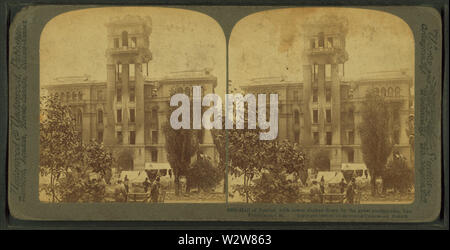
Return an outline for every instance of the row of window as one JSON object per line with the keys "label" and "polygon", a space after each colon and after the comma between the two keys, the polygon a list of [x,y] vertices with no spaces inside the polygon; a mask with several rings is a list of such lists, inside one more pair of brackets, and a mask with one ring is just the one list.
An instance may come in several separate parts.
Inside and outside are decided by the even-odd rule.
{"label": "row of window", "polygon": [[387,89],[383,87],[381,90],[378,88],[374,88],[374,91],[376,95],[386,96],[391,97],[393,96],[398,97],[400,96],[400,91],[402,90],[398,87],[395,88],[395,92],[394,93],[394,89],[390,87],[386,90]]}
{"label": "row of window", "polygon": [[[331,109],[327,109],[325,112],[325,119],[327,123],[331,123],[332,119],[331,114]],[[300,124],[300,112],[297,110],[295,110],[294,113],[294,122],[296,125]],[[313,123],[319,123],[319,110],[315,109],[314,111],[313,109]]]}
{"label": "row of window", "polygon": [[[130,86],[128,90],[129,103],[130,102],[135,102],[135,88],[134,86]],[[122,102],[122,87],[117,87],[116,90],[116,101],[118,102]]]}
{"label": "row of window", "polygon": [[125,76],[129,77],[126,79],[129,81],[134,81],[136,76],[136,64],[132,63],[133,64],[124,64],[118,63],[117,65],[116,63],[116,68],[115,73],[116,71],[115,78],[116,82],[120,82],[122,81],[123,71],[123,67],[128,67],[128,75]]}
{"label": "row of window", "polygon": [[65,93],[63,92],[59,93],[56,93],[57,97],[58,95],[61,101],[71,101],[69,100],[78,101],[76,100],[81,101],[83,99],[83,95],[82,92],[77,92],[79,93],[73,92],[72,93],[68,92]]}
{"label": "row of window", "polygon": [[337,48],[341,47],[338,39],[335,39],[335,38],[331,36],[325,37],[323,33],[321,33],[323,32],[319,33],[318,37],[310,39],[310,48],[314,49],[315,48],[331,48],[335,47]]}
{"label": "row of window", "polygon": [[[121,123],[123,119],[122,114],[122,109],[117,109],[116,112],[116,119],[117,123]],[[135,109],[133,108],[134,109],[129,109],[129,122],[135,122],[136,115],[135,114]]]}
{"label": "row of window", "polygon": [[[122,42],[122,47],[128,48],[126,47],[135,48],[137,47],[137,39],[138,38],[134,37],[129,38],[128,36],[128,32],[124,31],[123,30],[121,38]],[[114,48],[119,48],[120,46],[120,38],[114,38]]]}
{"label": "row of window", "polygon": [[[354,131],[349,131],[347,135],[347,144],[351,145],[355,144],[354,139],[355,139],[354,135]],[[318,132],[313,132],[313,141],[316,145],[320,143],[320,138],[319,140],[320,133]],[[331,145],[332,143],[332,132],[326,132],[326,145]],[[299,131],[295,131],[294,134],[294,139],[296,143],[299,143],[300,141],[300,133]]]}
{"label": "row of window", "polygon": [[[319,78],[319,64],[314,64],[312,68],[312,82],[317,83]],[[321,73],[324,74],[324,79],[326,80],[330,80],[332,75],[332,65],[330,64],[324,64],[325,68],[325,70]],[[338,64],[338,69],[337,69],[339,77],[343,77],[345,72],[344,73],[345,67],[344,69],[344,64]]]}
{"label": "row of window", "polygon": [[[129,144],[131,145],[135,145],[136,143],[136,131],[129,131]],[[121,131],[117,131],[116,133],[117,143],[119,144],[123,144],[123,132]]]}
{"label": "row of window", "polygon": [[[331,102],[332,95],[331,94],[331,88],[327,87],[326,89],[325,87],[325,98],[326,102]],[[319,102],[319,99],[318,88],[313,88],[312,93],[313,96],[312,101],[315,103]]]}

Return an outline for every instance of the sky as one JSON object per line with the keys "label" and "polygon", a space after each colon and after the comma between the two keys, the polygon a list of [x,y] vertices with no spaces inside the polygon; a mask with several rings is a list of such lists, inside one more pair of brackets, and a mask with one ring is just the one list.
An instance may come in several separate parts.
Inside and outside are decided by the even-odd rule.
{"label": "sky", "polygon": [[40,43],[40,76],[41,84],[51,84],[56,77],[90,75],[93,80],[106,81],[106,58],[105,54],[107,43],[106,23],[113,17],[123,17],[127,15],[148,16],[152,17],[152,32],[150,36],[150,49],[153,55],[153,59],[149,65],[150,76],[157,78],[167,76],[171,72],[209,68],[213,69],[211,73],[218,78],[218,91],[225,91],[226,67],[226,41],[222,30],[215,20],[206,15],[192,11],[168,8],[142,7],[110,8],[94,8],[67,12],[55,17],[47,23],[42,33]]}
{"label": "sky", "polygon": [[[40,48],[41,84],[51,84],[56,77],[89,75],[95,80],[106,81],[106,59],[105,54],[107,43],[105,24],[113,17],[121,17],[128,15],[150,16],[152,20],[152,32],[150,36],[150,49],[154,57],[149,66],[151,75],[156,78],[170,75],[170,72],[208,68],[213,68],[212,74],[219,78],[216,93],[224,93],[226,86],[226,40],[220,25],[212,18],[199,12],[169,8],[145,7],[109,7],[72,11],[57,16],[47,23],[41,35]],[[258,12],[241,19],[233,28],[229,42],[229,79],[238,86],[242,84],[248,84],[249,79],[261,77],[273,77],[284,76],[287,80],[302,81],[303,34],[302,27],[306,22],[324,15],[334,15],[348,19],[348,31],[346,41],[346,48],[349,58],[345,66],[346,78],[357,78],[369,72],[408,69],[413,77],[414,59],[414,44],[412,32],[404,21],[393,15],[379,11],[349,8],[291,8]]]}
{"label": "sky", "polygon": [[259,12],[248,16],[242,19],[234,26],[229,43],[229,75],[234,87],[242,84],[248,84],[249,79],[261,77],[275,77],[282,76],[289,80],[298,81],[303,81],[302,66],[303,48],[304,38],[301,26],[310,21],[325,15],[334,15],[348,20],[348,31],[346,39],[346,48],[349,58],[345,65],[345,73],[348,78],[358,78],[367,73],[381,71],[392,71],[408,69],[413,77],[414,61],[414,41],[412,32],[407,24],[401,19],[388,13],[379,11],[349,8],[292,8]]}

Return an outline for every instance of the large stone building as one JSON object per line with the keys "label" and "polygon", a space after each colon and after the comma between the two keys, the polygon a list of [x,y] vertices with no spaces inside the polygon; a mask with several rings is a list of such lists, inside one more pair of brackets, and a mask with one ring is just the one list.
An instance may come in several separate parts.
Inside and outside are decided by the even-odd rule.
{"label": "large stone building", "polygon": [[[192,93],[192,86],[202,86],[204,93],[213,93],[217,83],[217,78],[210,74],[210,70],[174,72],[168,77],[156,79],[149,75],[149,70],[152,54],[149,48],[152,26],[151,19],[147,17],[126,16],[112,20],[106,24],[108,40],[108,44],[106,52],[106,65],[107,71],[106,82],[91,81],[88,76],[57,78],[55,83],[42,85],[41,94],[56,94],[63,103],[70,106],[75,115],[82,138],[84,142],[94,139],[104,143],[113,153],[122,170],[143,170],[147,162],[167,163],[167,155],[165,149],[165,137],[163,131],[163,127],[168,118],[170,94],[175,89],[182,89],[186,93]],[[216,159],[215,149],[210,132],[204,130],[201,139],[200,151]]]}
{"label": "large stone building", "polygon": [[304,56],[298,61],[303,63],[303,82],[297,81],[288,81],[280,77],[253,79],[251,83],[240,84],[244,92],[255,94],[264,93],[277,93],[279,100],[279,129],[278,140],[287,139],[298,144],[307,151],[324,150],[329,154],[330,170],[340,170],[346,163],[363,163],[358,125],[361,121],[360,108],[367,92],[372,91],[386,97],[386,101],[400,103],[400,111],[393,116],[393,128],[395,148],[407,158],[412,160],[410,141],[407,131],[409,118],[413,113],[413,98],[410,91],[413,87],[413,78],[406,72],[376,72],[354,80],[346,80],[345,73],[345,62],[349,59],[345,48],[346,28],[345,23],[334,20],[321,20],[325,22],[310,23],[303,27],[305,41]]}

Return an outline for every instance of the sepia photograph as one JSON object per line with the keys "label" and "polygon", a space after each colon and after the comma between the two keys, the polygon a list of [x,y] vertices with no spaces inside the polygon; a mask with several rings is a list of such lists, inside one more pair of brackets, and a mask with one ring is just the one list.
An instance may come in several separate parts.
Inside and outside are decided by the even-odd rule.
{"label": "sepia photograph", "polygon": [[40,116],[40,166],[39,197],[42,202],[115,202],[182,203],[225,203],[223,171],[218,164],[218,155],[209,130],[174,130],[168,124],[171,108],[168,102],[174,93],[185,93],[191,97],[193,86],[200,86],[204,93],[224,94],[225,88],[225,69],[226,55],[225,37],[221,28],[212,18],[198,12],[178,9],[116,7],[71,11],[55,17],[47,23],[42,33],[40,43],[40,87],[41,91]]}
{"label": "sepia photograph", "polygon": [[288,8],[258,12],[241,19],[232,29],[229,45],[229,88],[232,92],[258,94],[278,94],[278,134],[275,141],[259,141],[255,130],[234,130],[229,133],[229,202],[246,203],[398,204],[406,204],[414,202],[414,39],[411,29],[403,20],[391,14],[380,11],[349,8]]}
{"label": "sepia photograph", "polygon": [[[11,216],[20,220],[59,222],[64,221],[140,222],[170,227],[166,222],[182,223],[213,222],[233,224],[230,228],[257,223],[278,222],[298,223],[299,227],[307,226],[304,222],[341,223],[376,223],[429,222],[437,220],[442,213],[445,166],[442,153],[445,146],[442,135],[444,122],[442,87],[442,27],[440,14],[431,7],[403,6],[334,7],[327,5],[311,7],[302,4],[289,6],[214,6],[180,5],[141,6],[66,5],[43,5],[18,8],[11,16],[8,40],[8,138],[7,200]],[[191,241],[190,235],[182,235],[183,244]]]}

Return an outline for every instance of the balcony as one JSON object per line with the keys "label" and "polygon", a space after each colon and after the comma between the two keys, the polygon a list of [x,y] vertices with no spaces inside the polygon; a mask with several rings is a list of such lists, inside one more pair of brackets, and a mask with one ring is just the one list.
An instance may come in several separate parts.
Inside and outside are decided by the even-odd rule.
{"label": "balcony", "polygon": [[124,54],[128,54],[132,53],[133,54],[137,54],[139,53],[139,49],[136,47],[130,47],[122,46],[124,47],[110,48],[107,51],[107,53],[114,55]]}

